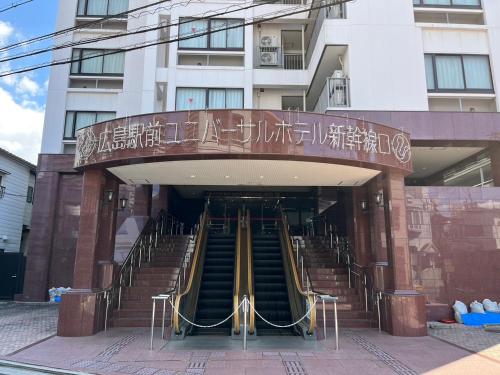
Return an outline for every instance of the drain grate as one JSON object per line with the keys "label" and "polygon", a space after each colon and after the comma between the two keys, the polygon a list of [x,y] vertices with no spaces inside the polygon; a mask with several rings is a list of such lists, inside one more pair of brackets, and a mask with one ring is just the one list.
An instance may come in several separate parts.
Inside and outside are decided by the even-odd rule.
{"label": "drain grate", "polygon": [[287,375],[307,375],[307,374],[300,361],[283,361],[283,364],[285,367]]}

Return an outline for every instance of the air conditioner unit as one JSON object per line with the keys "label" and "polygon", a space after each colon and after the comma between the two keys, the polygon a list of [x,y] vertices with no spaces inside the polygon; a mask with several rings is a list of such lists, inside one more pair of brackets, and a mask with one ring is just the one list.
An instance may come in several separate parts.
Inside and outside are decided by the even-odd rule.
{"label": "air conditioner unit", "polygon": [[344,79],[345,77],[344,72],[341,70],[335,70],[332,76],[332,78],[337,79]]}
{"label": "air conditioner unit", "polygon": [[334,5],[327,8],[328,16],[329,18],[338,19],[343,18],[342,5],[340,4],[338,5]]}
{"label": "air conditioner unit", "polygon": [[262,36],[260,40],[260,46],[263,47],[278,47],[278,40],[277,36]]}
{"label": "air conditioner unit", "polygon": [[260,64],[263,65],[270,66],[274,66],[278,65],[278,53],[276,52],[261,52],[260,57]]}

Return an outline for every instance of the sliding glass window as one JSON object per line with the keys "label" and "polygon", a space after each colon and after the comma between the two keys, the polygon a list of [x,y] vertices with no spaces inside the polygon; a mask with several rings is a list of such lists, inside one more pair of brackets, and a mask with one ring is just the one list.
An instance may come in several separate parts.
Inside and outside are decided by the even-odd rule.
{"label": "sliding glass window", "polygon": [[468,8],[474,8],[481,9],[481,0],[413,0],[414,6],[431,7],[447,7]]}
{"label": "sliding glass window", "polygon": [[123,76],[124,70],[124,61],[125,53],[117,50],[76,49],[75,49],[74,49],[72,54],[71,75],[100,75]]}
{"label": "sliding glass window", "polygon": [[176,110],[192,110],[215,109],[239,109],[243,108],[243,89],[205,88],[177,88],[176,99]]}
{"label": "sliding glass window", "polygon": [[[224,50],[244,50],[244,28],[242,19],[201,19],[180,18],[179,34],[180,38],[187,38],[179,41],[179,49],[201,49]],[[207,33],[207,34],[194,37],[194,35]]]}
{"label": "sliding glass window", "polygon": [[66,116],[64,134],[64,139],[76,139],[76,131],[87,126],[97,123],[111,120],[117,117],[115,112],[102,112],[80,111],[67,111]]}
{"label": "sliding glass window", "polygon": [[489,58],[487,55],[440,55],[426,54],[425,61],[426,76],[428,91],[433,92],[470,92],[493,93],[493,88]]}
{"label": "sliding glass window", "polygon": [[129,0],[78,0],[77,15],[78,16],[86,17],[99,16],[116,15],[128,11]]}

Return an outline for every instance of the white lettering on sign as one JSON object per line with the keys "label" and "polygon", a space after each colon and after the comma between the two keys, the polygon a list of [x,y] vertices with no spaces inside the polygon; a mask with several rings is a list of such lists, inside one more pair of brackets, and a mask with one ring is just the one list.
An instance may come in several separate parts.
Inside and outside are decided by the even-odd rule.
{"label": "white lettering on sign", "polygon": [[393,155],[401,163],[408,163],[411,158],[411,148],[410,141],[405,133],[388,134],[368,128],[346,124],[323,124],[319,122],[312,123],[287,121],[283,120],[276,123],[269,123],[265,120],[254,123],[241,119],[238,123],[230,124],[225,124],[218,118],[201,123],[190,121],[183,122],[151,123],[134,123],[112,127],[108,124],[96,135],[92,126],[79,131],[77,137],[77,159],[82,165],[94,154],[110,154],[116,151],[129,149],[133,150],[154,148],[160,146],[172,147],[193,142],[201,144],[213,143],[218,145],[231,143],[241,145],[263,143],[267,144],[296,145],[308,144],[328,147],[334,150],[363,152],[369,154],[380,154]]}

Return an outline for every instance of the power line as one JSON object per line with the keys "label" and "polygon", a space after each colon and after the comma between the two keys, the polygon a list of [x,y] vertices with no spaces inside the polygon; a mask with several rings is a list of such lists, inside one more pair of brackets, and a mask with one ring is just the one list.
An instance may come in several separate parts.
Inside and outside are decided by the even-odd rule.
{"label": "power line", "polygon": [[[64,29],[59,30],[48,34],[46,34],[22,41],[17,42],[0,48],[0,52],[6,51],[15,48],[28,45],[37,42],[41,41],[60,35],[83,28],[87,28],[93,25],[99,24],[109,19],[118,18],[129,15],[129,14],[157,5],[164,3],[171,0],[160,0],[162,1],[157,1],[151,4],[146,5],[125,11],[117,14],[105,16],[99,19],[83,23],[83,24]],[[189,4],[192,0],[187,0],[185,3]]]}
{"label": "power line", "polygon": [[17,2],[12,2],[11,5],[4,8],[0,9],[0,13],[6,12],[7,11],[18,7],[31,2],[34,0],[22,0]]}
{"label": "power line", "polygon": [[[94,38],[85,39],[36,50],[0,59],[0,63],[16,60],[41,54],[57,50],[108,40],[155,31],[181,25],[192,21],[193,20],[180,21],[178,20],[174,23],[161,23],[156,26],[143,26],[132,31],[111,35]],[[249,6],[241,7],[236,7],[232,5],[212,11],[205,12],[195,15],[190,16],[189,18],[193,18],[202,19],[220,16],[253,8],[267,4],[275,3],[281,0],[271,0],[267,2],[255,2],[251,1]],[[221,11],[213,14],[210,12],[216,12]]]}
{"label": "power line", "polygon": [[[247,22],[214,30],[208,30],[204,32],[197,33],[183,37],[179,37],[167,40],[156,40],[149,43],[145,42],[128,47],[103,53],[75,59],[71,58],[36,65],[0,73],[0,78],[8,76],[32,71],[53,66],[65,65],[90,59],[112,55],[125,52],[129,52],[163,44],[167,44],[196,38],[214,33],[238,28],[262,23],[268,21],[278,19],[285,17],[333,6],[339,5],[353,1],[354,0],[335,0],[335,1],[306,9],[300,9],[296,11],[265,18],[266,19],[261,18]],[[272,14],[281,13],[279,11],[269,13]]]}

